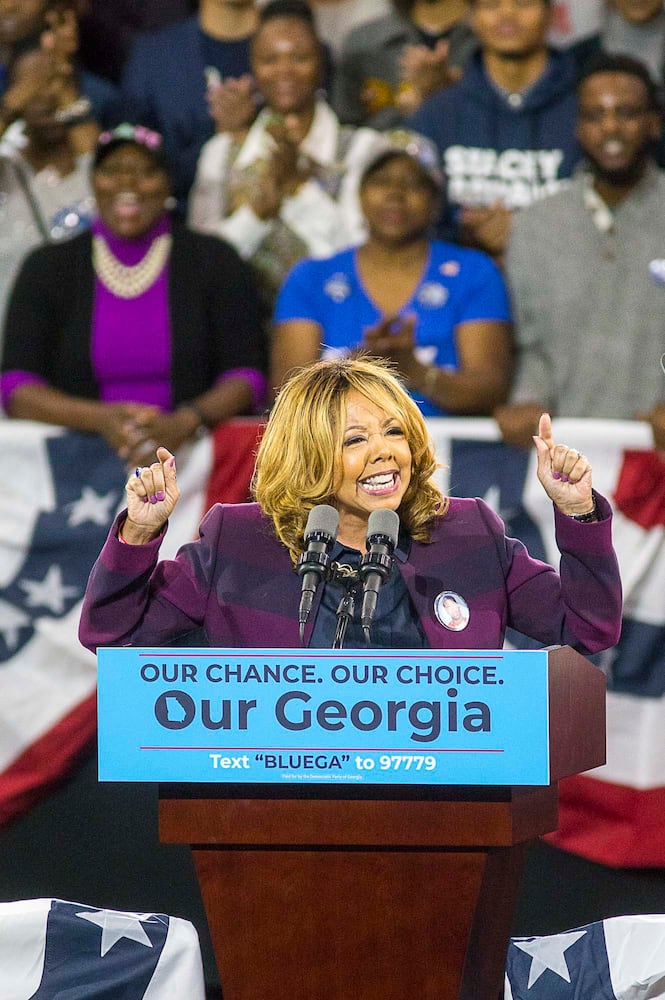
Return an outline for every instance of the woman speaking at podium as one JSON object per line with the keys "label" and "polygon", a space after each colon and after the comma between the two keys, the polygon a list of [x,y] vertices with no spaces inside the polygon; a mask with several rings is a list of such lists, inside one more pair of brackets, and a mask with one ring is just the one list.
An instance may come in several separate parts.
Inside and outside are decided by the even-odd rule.
{"label": "woman speaking at podium", "polygon": [[255,504],[215,505],[202,520],[199,539],[182,547],[174,560],[158,561],[159,546],[178,498],[175,457],[164,447],[158,447],[154,464],[136,470],[127,481],[127,509],[117,517],[90,577],[80,621],[80,640],[89,648],[105,645],[170,645],[187,643],[187,635],[203,629],[208,644],[215,647],[316,648],[372,646],[398,648],[500,648],[509,625],[545,645],[567,644],[588,655],[613,645],[620,636],[621,584],[611,540],[611,511],[607,500],[592,491],[592,472],[586,457],[553,439],[550,417],[543,413],[535,441],[539,480],[553,503],[557,542],[561,555],[560,572],[530,556],[522,543],[505,535],[503,523],[481,499],[445,498],[432,478],[437,464],[426,426],[418,408],[386,363],[367,358],[345,358],[318,363],[295,374],[281,390],[259,447],[253,483]]}

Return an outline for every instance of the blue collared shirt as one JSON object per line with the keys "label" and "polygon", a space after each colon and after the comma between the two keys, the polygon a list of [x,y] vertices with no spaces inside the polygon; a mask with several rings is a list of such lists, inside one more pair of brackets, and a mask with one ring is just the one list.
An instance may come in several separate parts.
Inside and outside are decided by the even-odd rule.
{"label": "blue collared shirt", "polygon": [[[412,649],[429,647],[397,563],[407,561],[411,540],[406,532],[400,532],[391,573],[379,590],[376,612],[371,632],[371,646],[375,648],[399,648]],[[324,584],[321,601],[309,644],[309,648],[331,648],[335,636],[337,621],[337,609],[346,589],[343,581],[331,580]],[[360,619],[362,599],[362,585],[358,584],[356,595],[354,617],[348,624],[343,648],[363,648],[367,646]],[[361,552],[336,542],[331,553],[331,561],[357,568],[361,557]]]}

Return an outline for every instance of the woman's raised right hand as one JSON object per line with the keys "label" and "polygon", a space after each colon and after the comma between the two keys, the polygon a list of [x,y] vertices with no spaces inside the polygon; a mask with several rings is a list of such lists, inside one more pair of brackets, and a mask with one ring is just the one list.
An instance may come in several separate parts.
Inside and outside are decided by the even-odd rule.
{"label": "woman's raised right hand", "polygon": [[179,497],[179,491],[176,479],[176,471],[175,458],[167,448],[159,447],[156,453],[157,461],[149,466],[139,467],[131,474],[126,485],[127,505],[127,518],[122,527],[122,538],[130,544],[143,544],[155,538],[161,531],[174,509]]}

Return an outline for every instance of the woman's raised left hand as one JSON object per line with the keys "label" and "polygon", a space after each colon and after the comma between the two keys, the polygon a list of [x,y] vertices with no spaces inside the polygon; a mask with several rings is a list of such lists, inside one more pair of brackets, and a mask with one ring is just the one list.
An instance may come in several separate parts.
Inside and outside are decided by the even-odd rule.
{"label": "woman's raised left hand", "polygon": [[144,544],[159,535],[178,502],[179,494],[176,477],[175,458],[165,447],[158,447],[156,451],[156,461],[148,466],[139,467],[130,475],[125,488],[127,501],[127,516],[122,526],[122,539],[129,544]]}
{"label": "woman's raised left hand", "polygon": [[533,437],[537,452],[538,463],[537,470],[538,477],[546,493],[557,507],[566,515],[578,515],[588,513],[593,509],[594,501],[592,491],[592,469],[586,457],[574,449],[554,441],[550,415],[544,412],[539,419],[538,435]]}

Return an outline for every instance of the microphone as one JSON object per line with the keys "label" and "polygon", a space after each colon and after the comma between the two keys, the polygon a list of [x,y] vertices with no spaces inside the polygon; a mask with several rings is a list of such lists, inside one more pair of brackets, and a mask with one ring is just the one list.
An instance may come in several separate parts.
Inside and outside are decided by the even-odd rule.
{"label": "microphone", "polygon": [[336,538],[339,522],[339,512],[332,506],[324,504],[313,507],[309,514],[304,534],[306,549],[299,558],[297,566],[298,575],[302,578],[301,593],[298,615],[299,628],[301,642],[304,636],[304,630],[312,605],[314,595],[319,584],[326,574],[329,560],[329,553]]}
{"label": "microphone", "polygon": [[393,561],[392,554],[397,543],[399,528],[399,516],[392,509],[380,509],[371,512],[368,519],[367,540],[367,551],[360,560],[359,574],[363,584],[363,597],[361,611],[361,624],[367,641],[369,644],[371,627],[375,615],[379,589],[390,573]]}

